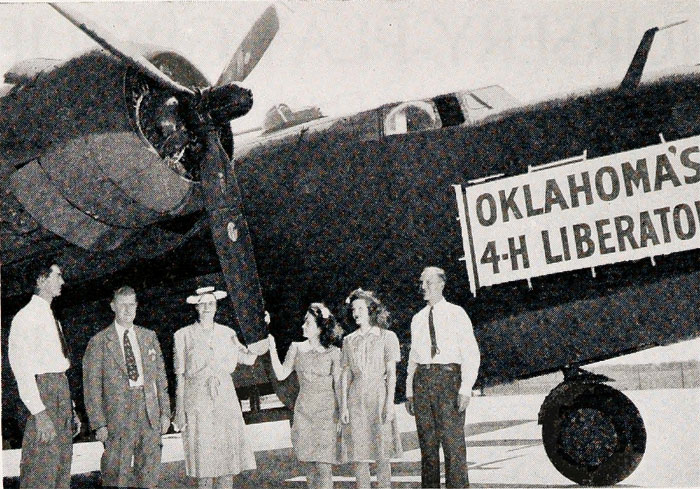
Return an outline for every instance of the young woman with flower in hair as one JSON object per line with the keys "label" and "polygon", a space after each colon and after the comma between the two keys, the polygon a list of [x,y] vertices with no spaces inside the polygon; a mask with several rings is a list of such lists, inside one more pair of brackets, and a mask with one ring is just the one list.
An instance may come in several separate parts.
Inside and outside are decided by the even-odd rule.
{"label": "young woman with flower in hair", "polygon": [[284,363],[280,362],[273,335],[268,336],[273,369],[278,380],[282,380],[288,377],[295,370],[301,387],[295,403],[291,439],[298,460],[309,463],[307,482],[309,488],[332,489],[332,465],[339,462],[337,439],[338,411],[340,396],[340,382],[341,374],[339,342],[335,318],[323,303],[312,303],[306,313],[302,329],[306,341],[292,343],[287,353]]}
{"label": "young woman with flower in hair", "polygon": [[369,461],[376,461],[378,487],[385,488],[391,486],[391,475],[390,458],[402,456],[400,435],[394,409],[394,397],[396,381],[396,364],[400,359],[399,341],[395,333],[387,329],[389,313],[373,292],[357,289],[351,293],[346,302],[349,306],[351,315],[358,329],[344,338],[342,350],[342,386],[341,409],[342,432],[341,453],[343,462],[353,462],[357,487],[370,488]]}

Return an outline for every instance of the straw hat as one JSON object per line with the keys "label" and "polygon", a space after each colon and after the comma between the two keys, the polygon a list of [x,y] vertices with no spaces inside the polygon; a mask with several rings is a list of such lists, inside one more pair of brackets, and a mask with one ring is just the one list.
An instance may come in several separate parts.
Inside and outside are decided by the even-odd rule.
{"label": "straw hat", "polygon": [[213,299],[217,301],[227,296],[227,292],[218,290],[215,290],[214,286],[208,286],[199,288],[195,291],[195,295],[187,297],[186,302],[190,304],[199,304]]}

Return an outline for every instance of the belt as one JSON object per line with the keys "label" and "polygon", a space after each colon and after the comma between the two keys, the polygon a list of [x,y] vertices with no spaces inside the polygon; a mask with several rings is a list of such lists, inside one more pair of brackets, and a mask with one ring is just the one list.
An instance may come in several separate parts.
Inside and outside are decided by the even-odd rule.
{"label": "belt", "polygon": [[418,364],[417,368],[421,370],[436,371],[440,370],[444,371],[459,372],[461,369],[460,365],[456,363],[449,363],[447,364]]}

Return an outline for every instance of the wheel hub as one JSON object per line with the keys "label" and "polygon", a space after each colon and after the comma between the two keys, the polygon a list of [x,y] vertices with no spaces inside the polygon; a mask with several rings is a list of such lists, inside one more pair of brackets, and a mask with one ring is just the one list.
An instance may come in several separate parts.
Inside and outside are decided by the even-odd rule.
{"label": "wheel hub", "polygon": [[618,444],[618,436],[614,425],[608,416],[594,408],[581,408],[572,411],[563,419],[560,440],[560,445],[565,455],[577,464],[593,467],[599,466],[612,456]]}

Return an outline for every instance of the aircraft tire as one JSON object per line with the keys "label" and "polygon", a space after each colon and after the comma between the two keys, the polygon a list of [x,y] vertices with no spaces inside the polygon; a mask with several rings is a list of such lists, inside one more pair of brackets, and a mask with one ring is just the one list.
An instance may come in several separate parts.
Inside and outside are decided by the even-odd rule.
{"label": "aircraft tire", "polygon": [[618,483],[630,475],[640,463],[646,448],[646,432],[643,420],[638,410],[629,398],[619,391],[604,384],[588,382],[569,382],[565,381],[550,392],[541,406],[539,421],[542,426],[542,437],[546,453],[557,470],[567,478],[581,485],[592,486],[605,486]]}

